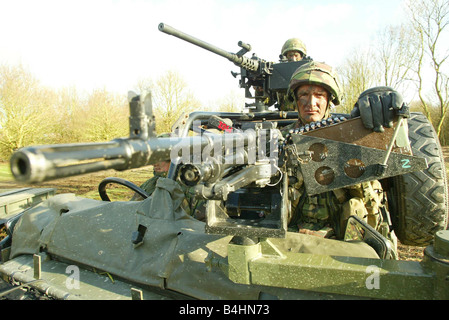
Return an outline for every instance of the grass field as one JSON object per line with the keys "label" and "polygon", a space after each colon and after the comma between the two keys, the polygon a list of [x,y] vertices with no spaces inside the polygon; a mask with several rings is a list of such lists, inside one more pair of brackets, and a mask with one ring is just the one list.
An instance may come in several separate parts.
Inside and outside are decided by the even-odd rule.
{"label": "grass field", "polygon": [[[28,187],[45,188],[57,188],[57,194],[64,193],[74,193],[79,196],[89,198],[100,200],[98,189],[99,184],[105,177],[117,177],[125,179],[134,183],[139,186],[145,181],[153,175],[152,166],[142,168],[123,171],[108,170],[96,173],[87,174],[74,177],[64,178],[32,185],[19,183],[13,180],[13,177],[9,169],[9,163],[0,163],[0,189],[8,189]],[[113,184],[108,186],[108,194],[113,201],[123,200],[127,200],[131,198],[134,193],[125,187]]]}
{"label": "grass field", "polygon": [[0,181],[7,181],[12,180],[12,176],[11,172],[7,163],[1,163],[0,166]]}

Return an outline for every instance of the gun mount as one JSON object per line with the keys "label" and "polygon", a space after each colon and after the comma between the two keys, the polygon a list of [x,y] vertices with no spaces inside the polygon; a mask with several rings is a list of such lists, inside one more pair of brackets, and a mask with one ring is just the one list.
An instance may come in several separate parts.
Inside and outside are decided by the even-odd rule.
{"label": "gun mount", "polygon": [[[300,61],[294,62],[287,62],[276,63],[267,61],[256,56],[255,54],[250,58],[243,56],[251,50],[251,46],[241,41],[237,42],[241,50],[234,54],[194,37],[161,22],[157,28],[162,32],[171,35],[207,50],[223,57],[234,63],[236,66],[240,67],[240,73],[231,72],[234,77],[240,75],[239,86],[245,89],[245,97],[249,99],[254,99],[255,103],[246,106],[255,109],[256,112],[262,112],[267,111],[267,108],[277,103],[278,110],[282,102],[277,98],[286,94],[290,79],[294,71],[303,64],[309,62],[311,58],[307,57]],[[257,88],[252,94],[251,88]]]}

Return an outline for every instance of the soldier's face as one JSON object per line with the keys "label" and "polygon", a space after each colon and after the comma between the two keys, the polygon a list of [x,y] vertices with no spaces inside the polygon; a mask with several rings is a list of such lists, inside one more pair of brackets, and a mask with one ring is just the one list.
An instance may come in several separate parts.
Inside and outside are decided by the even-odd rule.
{"label": "soldier's face", "polygon": [[301,85],[296,91],[296,99],[299,116],[306,124],[311,122],[318,121],[322,120],[325,114],[328,105],[329,97],[329,93],[325,89],[320,86],[314,85]]}
{"label": "soldier's face", "polygon": [[170,161],[160,161],[162,162],[155,163],[153,166],[154,173],[155,172],[160,173],[168,172],[170,165]]}
{"label": "soldier's face", "polygon": [[289,51],[286,53],[286,57],[289,62],[295,61],[299,61],[302,60],[302,56],[301,56],[300,52],[296,51]]}

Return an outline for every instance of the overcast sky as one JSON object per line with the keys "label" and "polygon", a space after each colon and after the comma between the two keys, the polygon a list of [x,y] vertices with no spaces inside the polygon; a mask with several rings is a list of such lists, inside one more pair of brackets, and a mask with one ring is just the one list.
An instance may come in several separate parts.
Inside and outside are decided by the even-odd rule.
{"label": "overcast sky", "polygon": [[100,88],[125,94],[136,85],[139,79],[148,78],[155,79],[168,70],[177,70],[190,86],[195,95],[205,104],[225,96],[232,90],[238,91],[238,80],[231,77],[230,70],[239,71],[237,67],[227,60],[176,38],[158,31],[158,24],[162,22],[235,54],[240,49],[236,43],[241,40],[252,45],[252,52],[267,60],[278,62],[280,50],[286,39],[299,36],[306,44],[308,53],[313,59],[337,66],[352,49],[372,41],[377,32],[387,26],[399,24],[403,18],[402,0],[343,0],[339,1],[271,0],[250,1],[246,0],[88,0],[0,0],[0,64],[23,64],[43,84],[55,88],[72,86],[87,92]]}

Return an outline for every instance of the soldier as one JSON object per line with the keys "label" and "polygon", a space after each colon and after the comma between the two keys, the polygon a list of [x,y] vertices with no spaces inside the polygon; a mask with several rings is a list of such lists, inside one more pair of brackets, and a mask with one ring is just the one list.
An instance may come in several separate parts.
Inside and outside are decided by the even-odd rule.
{"label": "soldier", "polygon": [[164,160],[166,161],[161,161],[154,164],[153,167],[153,177],[146,181],[140,186],[148,195],[152,195],[155,189],[156,185],[158,179],[162,177],[166,177],[168,171],[170,167],[170,160]]}
{"label": "soldier", "polygon": [[[381,210],[386,210],[386,196],[379,181],[373,181],[312,196],[306,194],[300,173],[295,183],[289,186],[289,197],[291,201],[289,229],[303,233],[311,234],[323,237],[331,237],[339,239],[343,238],[347,220],[350,215],[358,215],[377,230],[383,221]],[[341,89],[337,79],[331,67],[323,63],[311,61],[297,69],[292,76],[286,97],[297,107],[298,115],[298,120],[294,123],[283,128],[282,133],[287,139],[289,134],[312,122],[319,121],[330,116],[330,105],[339,105],[341,97]],[[351,113],[353,117],[361,115],[365,127],[378,131],[382,131],[384,126],[391,127],[394,112],[404,107],[400,94],[388,87],[377,87],[363,92]]]}
{"label": "soldier", "polygon": [[[201,221],[205,221],[205,206],[206,202],[202,200],[195,199],[195,195],[191,189],[182,185],[181,186],[184,192],[185,197],[181,205],[184,210],[188,214]],[[150,197],[155,190],[158,179],[162,177],[165,178],[170,168],[171,160],[167,159],[159,162],[153,165],[154,176],[143,183],[139,188],[143,189]],[[170,137],[170,133],[165,133],[158,135],[158,138],[165,137]],[[136,194],[130,200],[140,200],[140,196]]]}
{"label": "soldier", "polygon": [[300,61],[301,60],[306,56],[307,52],[305,44],[299,39],[297,38],[291,38],[286,41],[283,46],[281,50],[281,56],[280,54],[281,59],[286,58],[288,62],[296,61]]}
{"label": "soldier", "polygon": [[[139,188],[143,189],[150,197],[154,191],[156,187],[157,180],[162,177],[166,177],[167,174],[170,167],[170,163],[171,163],[170,159],[168,159],[155,163],[153,166],[153,177],[144,182]],[[170,133],[163,133],[159,135],[158,134],[158,138],[163,138],[170,137]],[[141,200],[141,198],[138,194],[134,194],[132,198],[131,197],[131,201],[136,200]]]}
{"label": "soldier", "polygon": [[[307,52],[305,44],[301,40],[297,38],[291,38],[286,41],[282,47],[280,56],[281,62],[289,62],[300,61],[306,56]],[[277,98],[280,106],[280,111],[294,111],[295,107],[292,102],[288,101],[284,94],[278,94]]]}

